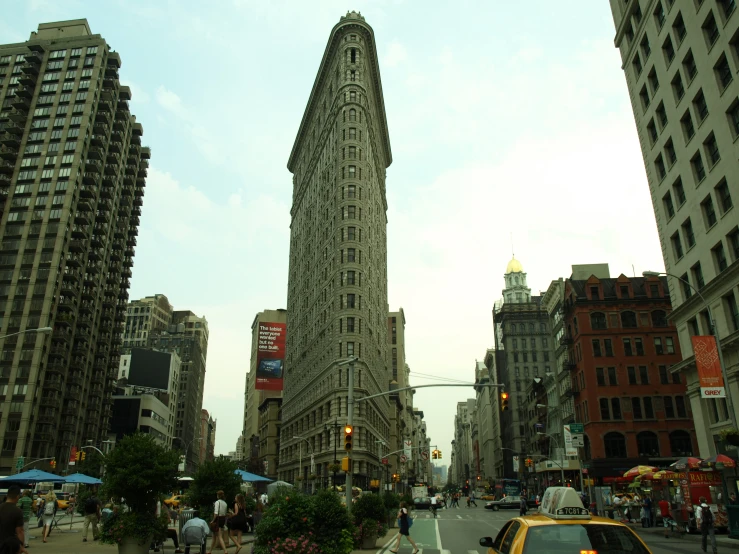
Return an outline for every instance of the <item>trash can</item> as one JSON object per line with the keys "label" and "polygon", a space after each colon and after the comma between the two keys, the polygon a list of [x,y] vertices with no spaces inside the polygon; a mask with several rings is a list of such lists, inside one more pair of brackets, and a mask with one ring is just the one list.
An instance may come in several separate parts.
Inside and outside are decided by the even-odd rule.
{"label": "trash can", "polygon": [[190,508],[182,510],[178,517],[179,527],[179,537],[182,537],[182,529],[185,523],[193,518],[195,510]]}

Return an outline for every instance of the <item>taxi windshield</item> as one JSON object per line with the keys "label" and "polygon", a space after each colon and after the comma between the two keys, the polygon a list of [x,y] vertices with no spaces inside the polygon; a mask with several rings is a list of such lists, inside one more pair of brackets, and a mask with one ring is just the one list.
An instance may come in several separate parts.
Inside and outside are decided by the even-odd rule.
{"label": "taxi windshield", "polygon": [[585,525],[569,524],[530,527],[527,531],[523,554],[538,554],[544,552],[556,554],[578,554],[583,550],[595,551],[599,554],[649,554],[649,552],[628,528],[614,525],[589,524]]}

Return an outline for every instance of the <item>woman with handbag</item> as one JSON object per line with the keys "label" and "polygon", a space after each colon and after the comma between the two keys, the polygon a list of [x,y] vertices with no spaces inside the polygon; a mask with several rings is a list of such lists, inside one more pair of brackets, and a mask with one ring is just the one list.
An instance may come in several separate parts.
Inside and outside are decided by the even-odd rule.
{"label": "woman with handbag", "polygon": [[399,531],[397,535],[397,539],[394,550],[390,550],[393,554],[397,554],[403,536],[405,536],[412,545],[414,549],[412,554],[418,554],[419,550],[417,545],[411,537],[409,531],[411,525],[412,527],[413,521],[409,514],[408,508],[406,502],[401,502],[399,511],[397,516],[398,518]]}
{"label": "woman with handbag", "polygon": [[225,553],[227,550],[223,537],[223,531],[225,527],[228,508],[227,504],[224,499],[225,494],[223,490],[219,490],[217,493],[217,499],[214,504],[213,513],[213,518],[210,524],[210,528],[213,534],[213,537],[209,554],[211,554],[218,542]]}
{"label": "woman with handbag", "polygon": [[248,531],[246,513],[245,500],[243,494],[238,494],[235,498],[233,509],[233,514],[229,519],[228,525],[230,538],[236,544],[237,548],[234,554],[238,554],[242,547],[242,534]]}

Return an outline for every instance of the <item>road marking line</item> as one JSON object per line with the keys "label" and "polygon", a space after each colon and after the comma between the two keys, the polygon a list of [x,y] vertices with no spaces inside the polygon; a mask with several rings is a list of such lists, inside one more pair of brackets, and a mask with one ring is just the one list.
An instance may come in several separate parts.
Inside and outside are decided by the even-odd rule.
{"label": "road marking line", "polygon": [[457,516],[458,519],[462,519],[462,516],[461,515],[457,515]]}
{"label": "road marking line", "polygon": [[442,544],[440,534],[439,526],[438,524],[438,520],[435,520],[435,528],[437,544],[437,548],[438,550],[442,550]]}
{"label": "road marking line", "polygon": [[[451,551],[449,550],[440,550],[440,554],[451,554]],[[476,552],[475,552],[475,554],[480,554]]]}
{"label": "road marking line", "polygon": [[376,554],[382,554],[385,550],[389,549],[390,545],[396,540],[397,536],[397,535],[392,538],[378,550],[377,549]]}
{"label": "road marking line", "polygon": [[480,553],[476,550],[468,550],[467,553],[470,554],[478,554]]}

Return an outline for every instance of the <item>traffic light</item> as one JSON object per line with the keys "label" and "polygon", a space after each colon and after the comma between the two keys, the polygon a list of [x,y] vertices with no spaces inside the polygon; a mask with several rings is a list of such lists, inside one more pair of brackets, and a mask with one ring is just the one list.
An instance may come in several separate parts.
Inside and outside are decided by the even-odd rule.
{"label": "traffic light", "polygon": [[508,405],[509,399],[509,394],[506,392],[502,392],[500,395],[501,407],[501,411],[508,411],[509,407]]}
{"label": "traffic light", "polygon": [[86,453],[83,451],[81,454],[81,461],[84,461],[86,456]]}
{"label": "traffic light", "polygon": [[341,467],[342,471],[347,472],[349,472],[350,466],[349,468],[350,461],[348,457],[344,457],[343,459],[342,457]]}
{"label": "traffic light", "polygon": [[81,457],[81,452],[79,451],[77,451],[75,455],[75,461],[80,461]]}
{"label": "traffic light", "polygon": [[437,450],[437,459],[442,459],[442,452],[439,450]]}
{"label": "traffic light", "polygon": [[53,469],[57,468],[56,467],[56,460],[54,459],[53,458],[50,462],[50,467]]}
{"label": "traffic light", "polygon": [[353,447],[353,427],[350,425],[345,425],[344,430],[344,447],[346,451],[351,451]]}

